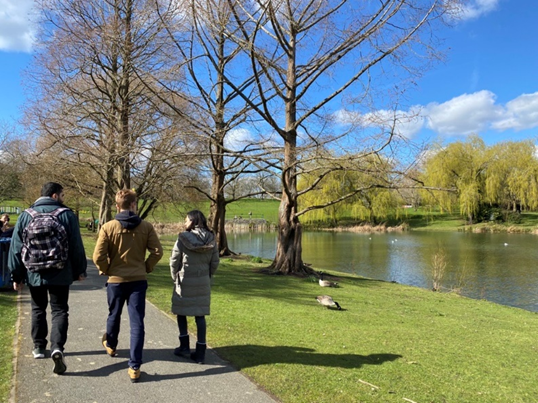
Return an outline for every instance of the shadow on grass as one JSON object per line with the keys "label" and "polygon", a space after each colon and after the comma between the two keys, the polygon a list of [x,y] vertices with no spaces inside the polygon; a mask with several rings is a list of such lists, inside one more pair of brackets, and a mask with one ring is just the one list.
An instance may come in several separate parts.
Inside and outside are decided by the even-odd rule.
{"label": "shadow on grass", "polygon": [[[300,306],[315,305],[315,298],[319,295],[345,292],[346,287],[375,288],[387,282],[350,276],[343,273],[337,276],[331,275],[330,279],[338,281],[339,287],[330,289],[319,286],[316,277],[314,282],[309,278],[301,278],[293,276],[284,276],[261,274],[258,267],[235,267],[222,264],[212,281],[212,292],[215,296],[219,295],[224,298],[228,295],[235,297],[255,298],[253,299],[265,298],[269,300],[276,300]],[[160,267],[147,277],[152,291],[161,290],[167,292],[171,295],[173,287],[168,268],[165,270]]]}
{"label": "shadow on grass", "polygon": [[403,356],[397,354],[383,353],[365,355],[349,354],[319,354],[313,349],[289,346],[238,345],[215,348],[214,350],[218,355],[234,363],[239,369],[270,364],[296,364],[327,367],[350,368],[359,368],[365,365],[380,365],[386,362],[394,361]]}

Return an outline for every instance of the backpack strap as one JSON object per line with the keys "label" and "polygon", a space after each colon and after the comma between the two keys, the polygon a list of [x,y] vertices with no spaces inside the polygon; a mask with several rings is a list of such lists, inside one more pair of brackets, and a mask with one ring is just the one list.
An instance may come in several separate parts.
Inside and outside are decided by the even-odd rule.
{"label": "backpack strap", "polygon": [[58,216],[65,211],[71,210],[69,208],[65,207],[60,207],[50,213],[51,214],[56,217]]}
{"label": "backpack strap", "polygon": [[24,211],[26,212],[33,218],[35,218],[39,213],[35,210],[31,208],[29,208]]}
{"label": "backpack strap", "polygon": [[37,215],[42,214],[50,214],[56,217],[58,216],[65,211],[71,210],[69,208],[65,207],[60,207],[48,213],[40,213],[33,209],[34,208],[29,208],[25,210],[32,218],[35,218]]}

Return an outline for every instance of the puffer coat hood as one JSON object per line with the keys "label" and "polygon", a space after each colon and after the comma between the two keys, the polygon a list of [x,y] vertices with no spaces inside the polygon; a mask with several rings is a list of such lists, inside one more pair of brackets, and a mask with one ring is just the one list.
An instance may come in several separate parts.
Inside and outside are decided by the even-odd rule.
{"label": "puffer coat hood", "polygon": [[178,239],[184,245],[186,249],[194,251],[200,253],[212,253],[215,246],[215,237],[213,233],[203,229],[197,227],[192,230],[188,232],[184,232],[179,234]]}

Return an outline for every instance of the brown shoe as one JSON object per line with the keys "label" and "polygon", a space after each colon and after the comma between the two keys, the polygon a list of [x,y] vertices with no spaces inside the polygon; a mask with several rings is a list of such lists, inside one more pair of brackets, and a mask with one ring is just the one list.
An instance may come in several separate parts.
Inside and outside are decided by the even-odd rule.
{"label": "brown shoe", "polygon": [[106,333],[104,333],[102,339],[102,343],[105,349],[107,354],[112,357],[113,357],[117,356],[116,349],[114,349],[109,346],[108,347],[107,340]]}
{"label": "brown shoe", "polygon": [[140,377],[140,369],[134,369],[130,367],[129,366],[128,373],[128,374],[132,383],[135,383],[139,381]]}

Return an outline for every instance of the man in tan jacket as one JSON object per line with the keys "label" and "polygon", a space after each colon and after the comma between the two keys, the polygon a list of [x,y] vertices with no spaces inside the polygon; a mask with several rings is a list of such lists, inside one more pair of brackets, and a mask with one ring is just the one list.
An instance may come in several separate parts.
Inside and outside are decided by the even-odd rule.
{"label": "man in tan jacket", "polygon": [[[163,250],[158,237],[152,225],[142,219],[136,214],[137,208],[137,198],[135,192],[124,188],[116,194],[116,205],[118,212],[115,219],[104,224],[100,230],[98,240],[93,255],[93,260],[99,270],[100,275],[109,276],[107,283],[107,296],[109,311],[106,327],[106,332],[103,336],[102,343],[107,353],[112,357],[116,355],[122,310],[125,303],[127,303],[131,330],[130,335],[130,356],[128,373],[132,382],[139,382],[145,332],[144,328],[145,302],[147,286],[147,273],[151,273],[158,261],[162,258]],[[150,252],[146,259],[146,251]]]}

